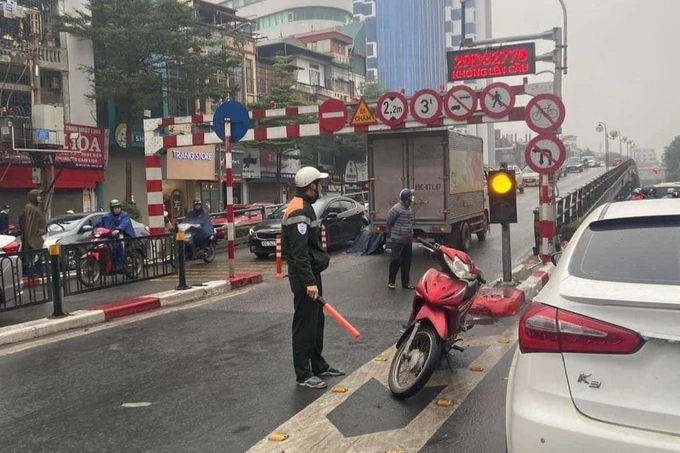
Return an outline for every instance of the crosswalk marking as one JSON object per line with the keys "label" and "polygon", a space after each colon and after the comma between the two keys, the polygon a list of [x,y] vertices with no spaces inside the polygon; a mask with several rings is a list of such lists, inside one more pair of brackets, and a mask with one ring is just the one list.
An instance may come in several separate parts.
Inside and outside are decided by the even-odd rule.
{"label": "crosswalk marking", "polygon": [[[390,362],[396,350],[393,346],[384,351],[380,356],[390,357],[390,361],[382,362],[371,360],[336,385],[349,389],[344,393],[327,392],[272,432],[288,434],[289,438],[282,442],[273,442],[266,437],[249,449],[246,453],[305,453],[319,451],[326,453],[358,453],[381,452],[393,450],[409,453],[417,453],[456,410],[470,393],[502,357],[513,347],[516,340],[516,328],[512,327],[499,336],[472,338],[464,344],[472,346],[483,346],[487,349],[472,362],[470,368],[481,368],[483,372],[475,372],[468,369],[461,369],[454,375],[447,371],[437,371],[428,383],[428,387],[442,385],[446,386],[424,410],[408,425],[402,429],[379,432],[347,438],[331,423],[326,416],[370,380],[374,378],[387,387]],[[435,402],[440,399],[450,400],[454,403],[447,407],[440,407]]]}

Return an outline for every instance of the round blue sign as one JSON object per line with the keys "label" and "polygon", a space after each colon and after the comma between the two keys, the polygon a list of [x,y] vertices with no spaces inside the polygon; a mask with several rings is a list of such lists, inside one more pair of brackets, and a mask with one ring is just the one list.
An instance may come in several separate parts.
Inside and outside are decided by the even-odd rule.
{"label": "round blue sign", "polygon": [[239,141],[246,135],[250,128],[250,120],[248,111],[244,105],[236,101],[228,101],[221,104],[216,110],[213,116],[213,129],[217,136],[223,141],[225,140],[225,120],[228,119],[231,125],[231,142],[234,143]]}

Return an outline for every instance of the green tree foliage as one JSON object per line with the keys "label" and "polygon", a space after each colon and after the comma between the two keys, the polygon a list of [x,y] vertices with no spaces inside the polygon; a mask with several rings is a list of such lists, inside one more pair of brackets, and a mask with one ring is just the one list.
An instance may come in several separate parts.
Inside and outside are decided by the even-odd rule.
{"label": "green tree foliage", "polygon": [[135,204],[130,203],[124,200],[121,204],[121,209],[126,212],[127,212],[130,217],[134,220],[139,221],[141,217],[141,213],[138,206]]}
{"label": "green tree foliage", "polygon": [[371,81],[365,83],[363,87],[363,96],[367,101],[372,100],[377,100],[384,94],[388,91],[386,87],[379,81]]}
{"label": "green tree foliage", "polygon": [[676,181],[680,180],[680,136],[676,136],[670,144],[664,148],[663,163],[666,168],[666,177],[667,181]]}
{"label": "green tree foliage", "polygon": [[[59,17],[59,29],[79,38],[92,41],[95,52],[94,66],[84,68],[89,75],[92,86],[91,97],[96,100],[116,102],[123,122],[127,125],[127,148],[132,148],[133,123],[140,120],[144,110],[157,107],[168,94],[189,100],[202,99],[220,100],[227,93],[225,84],[227,71],[241,64],[241,53],[229,50],[220,29],[213,25],[201,22],[190,5],[176,0],[86,0],[83,8]],[[130,199],[131,194],[127,193],[125,198]]]}

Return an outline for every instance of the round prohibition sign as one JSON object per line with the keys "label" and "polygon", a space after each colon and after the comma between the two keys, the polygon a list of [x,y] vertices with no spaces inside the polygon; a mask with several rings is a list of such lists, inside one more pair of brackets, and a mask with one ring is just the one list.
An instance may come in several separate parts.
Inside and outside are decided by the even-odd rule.
{"label": "round prohibition sign", "polygon": [[543,93],[545,94],[538,94],[529,101],[525,109],[525,120],[528,126],[531,130],[540,134],[548,134],[554,132],[561,127],[565,119],[566,111],[564,104],[560,98],[552,94]]}
{"label": "round prohibition sign", "polygon": [[396,126],[404,123],[408,115],[408,103],[405,97],[401,93],[393,92],[387,92],[378,100],[376,112],[378,117],[382,123],[392,126]]}
{"label": "round prohibition sign", "polygon": [[513,109],[515,105],[516,96],[512,88],[505,83],[497,82],[489,85],[481,92],[480,99],[480,106],[484,113],[491,118],[496,119],[500,119],[508,115]]}
{"label": "round prohibition sign", "polygon": [[547,174],[554,173],[562,166],[566,159],[566,148],[562,141],[556,137],[551,135],[539,135],[529,142],[525,150],[525,160],[531,169],[540,174]]}
{"label": "round prohibition sign", "polygon": [[467,86],[461,85],[452,87],[446,94],[444,98],[444,109],[448,117],[456,121],[464,121],[473,116],[477,109],[478,105],[478,97],[476,91]]}
{"label": "round prohibition sign", "polygon": [[431,124],[437,121],[441,115],[443,105],[441,97],[436,91],[429,89],[424,89],[415,93],[410,102],[410,108],[411,114],[415,120],[423,124]]}

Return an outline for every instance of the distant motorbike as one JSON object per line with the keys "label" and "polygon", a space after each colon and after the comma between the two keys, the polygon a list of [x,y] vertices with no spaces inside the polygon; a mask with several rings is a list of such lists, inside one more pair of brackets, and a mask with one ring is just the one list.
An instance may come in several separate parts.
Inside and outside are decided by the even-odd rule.
{"label": "distant motorbike", "polygon": [[193,238],[196,233],[202,226],[198,224],[183,223],[178,225],[178,231],[184,234],[184,241],[186,253],[184,258],[188,261],[202,259],[204,262],[209,263],[213,262],[216,256],[216,248],[217,240],[215,234],[209,236],[199,248],[194,245]]}
{"label": "distant motorbike", "polygon": [[459,334],[472,328],[466,322],[466,316],[481,285],[485,283],[481,271],[467,254],[461,251],[418,239],[419,243],[428,250],[440,269],[430,268],[417,283],[410,320],[397,344],[397,351],[392,361],[388,379],[390,391],[397,399],[405,399],[414,395],[425,386],[443,356],[452,370],[449,353],[452,349],[463,350],[457,343],[462,340]]}
{"label": "distant motorbike", "polygon": [[[114,235],[112,230],[101,227],[93,230],[92,234],[95,245],[81,257],[78,273],[78,277],[82,284],[89,287],[97,284],[103,275],[108,276],[113,275],[119,272],[131,279],[137,278],[143,272],[144,258],[144,248],[138,242],[111,242],[111,239],[123,239],[123,234]],[[122,247],[122,269],[117,272],[115,268],[113,247]]]}

